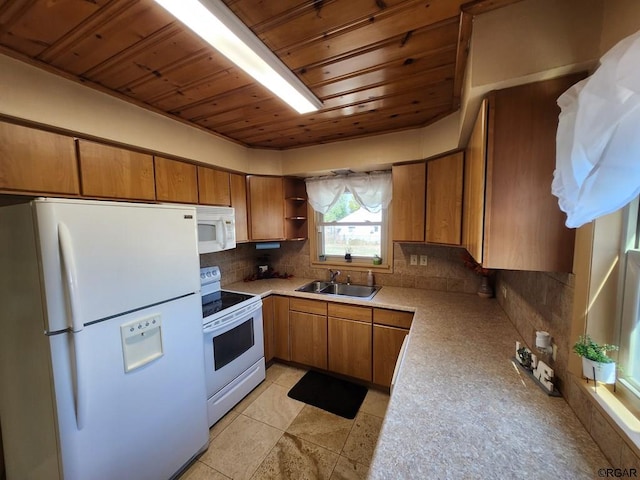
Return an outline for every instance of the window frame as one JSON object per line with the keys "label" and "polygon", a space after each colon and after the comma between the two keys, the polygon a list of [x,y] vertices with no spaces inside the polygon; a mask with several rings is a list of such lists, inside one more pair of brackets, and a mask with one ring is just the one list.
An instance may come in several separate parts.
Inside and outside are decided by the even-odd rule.
{"label": "window frame", "polygon": [[[322,214],[316,211],[309,205],[309,213],[307,217],[311,219],[310,226],[310,263],[312,267],[320,268],[325,267],[340,267],[354,271],[365,271],[370,270],[391,273],[393,270],[393,243],[390,230],[392,209],[391,202],[388,208],[382,209],[381,236],[381,253],[382,263],[379,265],[373,265],[373,257],[353,256],[351,262],[347,262],[343,256],[335,255],[326,256],[324,260],[320,260],[320,237],[322,233],[318,224]],[[363,222],[362,225],[371,225],[371,223]]]}

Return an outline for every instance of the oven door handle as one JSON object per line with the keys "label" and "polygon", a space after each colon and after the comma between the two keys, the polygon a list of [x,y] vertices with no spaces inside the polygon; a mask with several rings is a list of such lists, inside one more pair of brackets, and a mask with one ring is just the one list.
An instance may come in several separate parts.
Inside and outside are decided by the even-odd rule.
{"label": "oven door handle", "polygon": [[253,310],[250,312],[243,311],[232,314],[233,315],[237,315],[238,318],[236,318],[232,321],[228,323],[214,325],[213,323],[204,326],[203,331],[205,333],[209,333],[213,332],[220,333],[224,333],[232,329],[248,320],[254,319],[254,315],[249,314],[253,312]]}

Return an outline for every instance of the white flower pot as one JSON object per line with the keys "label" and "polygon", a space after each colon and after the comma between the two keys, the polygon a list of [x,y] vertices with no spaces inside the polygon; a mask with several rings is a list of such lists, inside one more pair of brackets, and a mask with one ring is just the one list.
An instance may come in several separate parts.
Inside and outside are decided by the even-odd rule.
{"label": "white flower pot", "polygon": [[[583,374],[584,377],[604,383],[611,384],[615,383],[616,379],[616,362],[606,363],[602,363],[593,361],[582,356]],[[594,368],[595,369],[595,380],[594,378]]]}

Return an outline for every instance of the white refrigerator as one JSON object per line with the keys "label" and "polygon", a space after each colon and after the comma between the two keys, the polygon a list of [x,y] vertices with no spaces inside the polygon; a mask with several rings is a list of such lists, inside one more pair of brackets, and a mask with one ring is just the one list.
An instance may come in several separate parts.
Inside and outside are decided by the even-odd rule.
{"label": "white refrigerator", "polygon": [[37,199],[29,203],[0,207],[0,414],[8,480],[37,479],[95,480],[108,479],[161,480],[171,478],[208,445],[207,410],[204,372],[202,320],[195,209],[191,207],[61,199]]}

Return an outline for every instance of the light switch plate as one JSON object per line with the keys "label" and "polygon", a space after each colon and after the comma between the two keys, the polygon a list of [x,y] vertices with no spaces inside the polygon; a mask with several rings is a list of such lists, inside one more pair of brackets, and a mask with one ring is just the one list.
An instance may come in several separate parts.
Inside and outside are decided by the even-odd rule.
{"label": "light switch plate", "polygon": [[410,265],[417,265],[418,263],[418,255],[413,254],[411,255],[410,256]]}
{"label": "light switch plate", "polygon": [[420,265],[423,266],[427,266],[427,255],[420,255]]}

